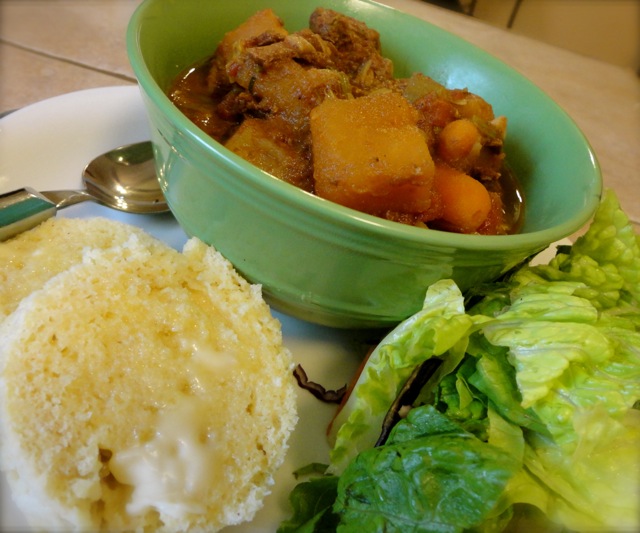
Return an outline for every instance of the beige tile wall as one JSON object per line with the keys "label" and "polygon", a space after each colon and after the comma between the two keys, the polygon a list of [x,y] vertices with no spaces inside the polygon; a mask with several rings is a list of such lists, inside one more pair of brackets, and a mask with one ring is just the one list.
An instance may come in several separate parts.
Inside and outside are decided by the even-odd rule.
{"label": "beige tile wall", "polygon": [[518,6],[516,0],[475,0],[473,16],[501,27],[506,27],[512,14],[515,13],[511,31],[550,43],[591,57],[629,68],[640,74],[640,0],[522,0]]}

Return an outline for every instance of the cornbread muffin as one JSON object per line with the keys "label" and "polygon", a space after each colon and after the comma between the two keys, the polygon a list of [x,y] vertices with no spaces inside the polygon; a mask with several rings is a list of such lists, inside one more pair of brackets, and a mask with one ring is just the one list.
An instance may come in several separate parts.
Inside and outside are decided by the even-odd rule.
{"label": "cornbread muffin", "polygon": [[82,260],[83,250],[88,247],[101,249],[121,245],[134,234],[148,246],[162,245],[140,229],[101,217],[84,219],[50,218],[35,228],[0,244],[0,321],[12,312],[22,299],[33,291],[42,287],[47,280]]}
{"label": "cornbread muffin", "polygon": [[[39,289],[26,296],[0,326],[0,458],[17,504],[27,514],[33,526],[45,529],[168,531],[215,530],[253,518],[273,482],[273,474],[284,458],[288,438],[297,420],[291,356],[282,344],[280,326],[261,297],[260,287],[249,285],[217,251],[192,238],[181,253],[132,231],[126,241],[114,246],[84,247],[79,261],[51,278]],[[51,245],[58,234],[52,229]]]}

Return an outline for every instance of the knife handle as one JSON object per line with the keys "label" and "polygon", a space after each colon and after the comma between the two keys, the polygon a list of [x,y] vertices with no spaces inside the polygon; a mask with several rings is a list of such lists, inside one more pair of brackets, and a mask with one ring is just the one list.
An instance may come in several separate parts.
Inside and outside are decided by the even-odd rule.
{"label": "knife handle", "polygon": [[56,205],[33,189],[28,187],[1,194],[0,195],[0,241],[6,240],[36,226],[48,218],[55,216],[56,212]]}

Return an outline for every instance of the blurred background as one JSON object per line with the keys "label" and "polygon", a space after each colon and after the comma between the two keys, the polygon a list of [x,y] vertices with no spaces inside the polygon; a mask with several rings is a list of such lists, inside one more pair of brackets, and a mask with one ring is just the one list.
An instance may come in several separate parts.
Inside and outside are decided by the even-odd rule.
{"label": "blurred background", "polygon": [[460,12],[514,32],[620,66],[630,68],[640,76],[640,0],[423,0],[429,3]]}

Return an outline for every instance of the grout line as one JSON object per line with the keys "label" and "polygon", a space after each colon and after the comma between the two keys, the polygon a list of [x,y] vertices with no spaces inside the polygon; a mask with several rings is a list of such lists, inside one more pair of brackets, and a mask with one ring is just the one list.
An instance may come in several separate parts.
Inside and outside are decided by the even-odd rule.
{"label": "grout line", "polygon": [[121,74],[110,70],[98,68],[84,63],[59,56],[22,45],[0,38],[0,43],[46,58],[51,59],[98,73],[111,76],[123,80],[135,83],[137,81],[135,77],[124,74]]}

